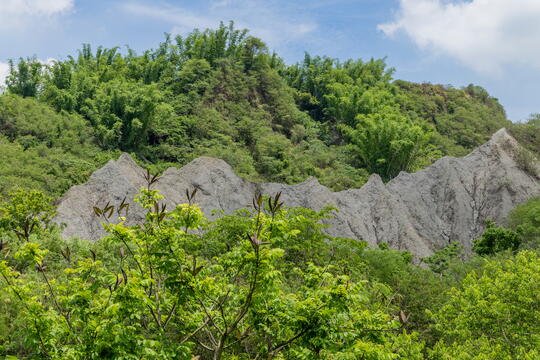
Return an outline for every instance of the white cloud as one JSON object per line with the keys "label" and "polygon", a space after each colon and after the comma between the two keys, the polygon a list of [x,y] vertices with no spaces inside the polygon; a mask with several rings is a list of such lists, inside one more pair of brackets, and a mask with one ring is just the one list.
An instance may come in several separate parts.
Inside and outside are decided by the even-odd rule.
{"label": "white cloud", "polygon": [[74,0],[0,0],[0,28],[7,28],[19,26],[26,24],[30,20],[38,18],[49,17],[65,13],[72,9],[74,5]]}
{"label": "white cloud", "polygon": [[216,25],[216,23],[208,17],[197,15],[187,10],[169,6],[161,6],[161,7],[135,3],[128,3],[123,6],[123,10],[135,15],[149,17],[161,20],[179,28],[189,28],[189,29],[210,27]]}
{"label": "white cloud", "polygon": [[222,21],[234,20],[237,28],[248,28],[252,34],[261,38],[273,48],[278,47],[288,42],[298,40],[314,32],[317,28],[316,23],[301,16],[296,16],[297,12],[292,12],[285,9],[271,6],[268,2],[261,0],[220,0],[211,2],[210,6],[199,12],[185,8],[163,4],[159,5],[149,5],[139,2],[132,2],[124,4],[121,8],[126,12],[134,15],[150,17],[161,20],[170,24],[172,33],[185,33],[197,28],[201,29],[214,28]]}
{"label": "white cloud", "polygon": [[477,71],[488,73],[499,73],[506,65],[516,64],[540,68],[540,48],[538,44],[540,37],[540,0],[534,0],[404,0],[400,0],[400,8],[393,22],[379,25],[379,29],[389,36],[402,32],[411,38],[418,47],[438,54],[451,56]]}

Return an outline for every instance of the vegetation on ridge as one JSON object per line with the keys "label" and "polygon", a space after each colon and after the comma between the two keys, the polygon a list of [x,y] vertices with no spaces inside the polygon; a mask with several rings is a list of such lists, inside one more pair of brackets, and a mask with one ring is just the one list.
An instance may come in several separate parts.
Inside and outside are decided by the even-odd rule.
{"label": "vegetation on ridge", "polygon": [[[137,54],[129,48],[123,54],[118,48],[93,50],[87,44],[75,55],[46,66],[31,58],[11,63],[11,71],[6,83],[7,94],[0,96],[0,145],[12,161],[0,171],[0,192],[5,196],[10,190],[13,177],[20,173],[25,188],[39,188],[56,197],[72,185],[83,181],[90,172],[121,151],[127,151],[158,173],[168,166],[180,166],[200,155],[219,157],[231,164],[237,173],[250,179],[296,183],[311,176],[335,190],[362,186],[370,173],[378,173],[387,181],[401,171],[416,171],[443,155],[461,156],[486,141],[495,130],[511,125],[499,103],[480,87],[471,85],[463,89],[393,80],[393,72],[382,59],[338,61],[334,59],[307,55],[303,62],[288,66],[260,40],[230,25],[213,30],[195,31],[185,37],[167,37],[156,49]],[[515,134],[534,147],[534,120],[530,125],[516,126]]]}

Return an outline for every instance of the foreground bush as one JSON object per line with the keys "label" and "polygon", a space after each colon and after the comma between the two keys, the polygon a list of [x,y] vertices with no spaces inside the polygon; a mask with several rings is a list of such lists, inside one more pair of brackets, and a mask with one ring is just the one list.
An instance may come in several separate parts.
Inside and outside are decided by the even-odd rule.
{"label": "foreground bush", "polygon": [[462,288],[452,290],[447,304],[434,314],[435,326],[443,338],[434,349],[433,359],[509,360],[518,359],[532,360],[540,358],[540,276],[540,257],[535,253],[526,251],[519,254],[514,258],[503,261],[491,260],[482,275],[478,276],[473,272],[464,280]]}
{"label": "foreground bush", "polygon": [[[0,352],[32,359],[190,359],[194,357],[205,359],[421,359],[423,346],[414,335],[405,333],[400,322],[388,313],[389,307],[376,299],[367,282],[353,282],[348,276],[339,274],[330,264],[320,266],[312,262],[294,262],[287,259],[291,254],[275,245],[298,243],[296,251],[307,252],[308,247],[325,245],[325,237],[315,225],[320,214],[283,209],[278,196],[267,201],[258,196],[254,201],[255,212],[243,211],[232,223],[228,217],[210,223],[193,202],[194,192],[188,195],[189,202],[169,211],[159,203],[162,197],[148,186],[136,199],[147,211],[144,225],[128,227],[124,223],[128,205],[96,207],[94,212],[103,219],[109,235],[87,253],[68,247],[59,249],[48,246],[36,236],[12,241],[11,246],[16,252],[3,252],[0,268],[4,306],[16,320],[9,328],[18,336],[4,338]],[[109,222],[115,212],[119,215],[120,223]],[[222,252],[212,257],[210,244]],[[221,244],[215,244],[219,233],[223,234]]]}

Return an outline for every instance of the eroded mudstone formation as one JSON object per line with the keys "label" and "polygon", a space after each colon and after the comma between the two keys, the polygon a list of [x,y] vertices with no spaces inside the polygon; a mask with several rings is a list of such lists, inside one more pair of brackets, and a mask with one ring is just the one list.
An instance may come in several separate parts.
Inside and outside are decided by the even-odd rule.
{"label": "eroded mudstone formation", "polygon": [[[252,197],[256,192],[272,195],[281,191],[286,206],[300,206],[318,210],[329,204],[340,210],[327,222],[330,226],[326,231],[331,235],[365,240],[373,245],[383,242],[396,249],[409,250],[418,257],[426,256],[454,241],[458,241],[470,250],[472,241],[482,233],[485,218],[501,223],[512,208],[530,198],[540,195],[540,185],[536,177],[522,170],[515,161],[519,146],[504,128],[494,134],[490,141],[463,158],[444,157],[424,170],[411,174],[403,173],[385,185],[378,175],[373,175],[362,188],[336,192],[332,192],[313,177],[298,185],[287,185],[272,183],[260,184],[247,181],[236,175],[228,164],[218,159],[201,157],[180,168],[170,168],[164,172],[154,187],[164,195],[169,208],[186,201],[185,188],[199,187],[196,201],[207,214],[216,208],[229,213],[237,209],[250,207]],[[71,188],[59,202],[57,222],[67,224],[62,234],[92,240],[98,240],[104,233],[99,219],[94,216],[93,206],[104,206],[108,201],[118,205],[124,197],[131,201],[129,220],[135,224],[143,219],[144,211],[131,200],[146,183],[144,177],[145,171],[132,160],[129,155],[123,154],[118,160],[110,162],[93,174],[87,183]]]}

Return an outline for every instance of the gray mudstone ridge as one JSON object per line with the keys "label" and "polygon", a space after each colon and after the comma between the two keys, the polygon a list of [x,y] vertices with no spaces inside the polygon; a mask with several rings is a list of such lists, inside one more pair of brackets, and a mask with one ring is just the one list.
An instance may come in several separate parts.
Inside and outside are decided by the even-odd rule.
{"label": "gray mudstone ridge", "polygon": [[[199,157],[181,168],[169,168],[162,175],[154,187],[164,195],[169,209],[186,201],[185,188],[200,188],[195,200],[208,216],[214,208],[230,213],[238,209],[251,207],[251,198],[256,192],[272,195],[282,191],[282,199],[287,206],[300,206],[318,210],[327,205],[340,209],[326,222],[331,226],[326,230],[330,235],[364,240],[373,246],[383,242],[393,248],[410,251],[417,257],[425,257],[455,241],[462,243],[466,249],[471,250],[472,241],[482,233],[485,218],[502,224],[509,211],[519,204],[535,196],[540,196],[540,185],[538,178],[521,170],[515,159],[520,145],[502,128],[488,142],[462,158],[444,157],[425,169],[412,174],[404,172],[385,185],[378,175],[372,175],[363,187],[339,192],[332,192],[313,177],[298,185],[286,185],[274,183],[256,183],[247,181],[236,175],[228,164],[217,158]],[[111,160],[102,168],[94,172],[87,183],[73,187],[59,201],[56,222],[66,224],[62,234],[67,237],[74,236],[95,241],[105,234],[99,219],[94,216],[93,206],[103,206],[109,201],[117,206],[125,197],[131,202],[128,224],[140,223],[144,217],[144,210],[131,200],[146,183],[144,177],[145,171],[133,161],[129,155],[123,153],[117,161]]]}

